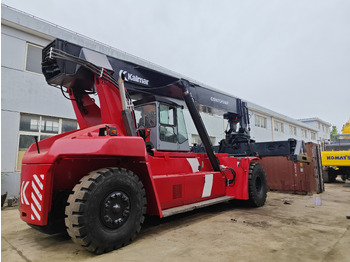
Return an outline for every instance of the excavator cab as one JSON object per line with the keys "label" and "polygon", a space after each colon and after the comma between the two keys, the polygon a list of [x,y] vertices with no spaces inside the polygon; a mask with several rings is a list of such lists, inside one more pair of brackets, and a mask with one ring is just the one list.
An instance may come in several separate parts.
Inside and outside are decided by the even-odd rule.
{"label": "excavator cab", "polygon": [[164,98],[156,96],[151,96],[134,102],[134,106],[136,122],[139,133],[143,134],[145,141],[149,140],[151,147],[158,151],[177,151],[188,152],[189,150],[188,137],[183,112],[183,106]]}

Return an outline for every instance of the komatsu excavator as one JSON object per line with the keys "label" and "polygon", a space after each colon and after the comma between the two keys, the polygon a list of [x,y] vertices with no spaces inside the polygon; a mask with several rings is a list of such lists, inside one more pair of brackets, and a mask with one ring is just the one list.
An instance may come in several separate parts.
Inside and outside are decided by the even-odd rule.
{"label": "komatsu excavator", "polygon": [[339,174],[343,181],[350,178],[350,120],[343,126],[342,133],[343,134],[333,135],[333,140],[330,141],[330,143],[323,143],[323,149],[321,153],[322,158],[323,172],[323,177],[325,182],[334,182]]}

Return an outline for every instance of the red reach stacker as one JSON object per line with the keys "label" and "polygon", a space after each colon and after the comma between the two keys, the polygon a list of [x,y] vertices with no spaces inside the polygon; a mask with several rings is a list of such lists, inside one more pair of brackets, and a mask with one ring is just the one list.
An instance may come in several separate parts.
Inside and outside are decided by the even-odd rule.
{"label": "red reach stacker", "polygon": [[[59,87],[66,98],[71,100],[80,129],[58,135],[32,144],[23,157],[21,179],[21,198],[20,213],[21,219],[40,231],[51,233],[67,230],[73,241],[96,253],[107,252],[129,244],[139,233],[146,214],[164,217],[233,199],[246,200],[249,205],[257,207],[265,205],[267,186],[264,169],[259,163],[259,158],[265,156],[284,155],[293,160],[307,160],[303,153],[303,142],[295,140],[261,143],[251,140],[247,104],[232,96],[204,87],[181,78],[159,72],[147,67],[118,59],[66,41],[57,39],[43,49],[42,70],[48,84]],[[216,146],[212,145],[196,105],[200,104],[221,110],[228,122],[225,138]],[[185,107],[189,112],[203,144],[190,148],[183,113]]]}

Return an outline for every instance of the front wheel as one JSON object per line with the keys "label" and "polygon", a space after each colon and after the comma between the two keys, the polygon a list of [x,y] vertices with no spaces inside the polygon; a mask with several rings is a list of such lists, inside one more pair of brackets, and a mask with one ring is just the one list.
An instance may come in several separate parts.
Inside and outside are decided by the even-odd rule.
{"label": "front wheel", "polygon": [[263,206],[266,200],[267,196],[267,184],[266,175],[264,170],[262,166],[258,163],[252,163],[250,164],[249,173],[248,183],[249,187],[249,198],[248,202],[250,206],[257,207]]}
{"label": "front wheel", "polygon": [[146,210],[146,202],[145,191],[142,183],[134,173],[128,170],[120,168],[105,168],[90,173],[81,179],[79,184],[74,187],[73,192],[68,199],[68,205],[66,208],[66,217],[65,221],[68,233],[71,237],[73,241],[83,246],[92,252],[99,253],[108,252],[126,245],[132,241],[140,231]]}

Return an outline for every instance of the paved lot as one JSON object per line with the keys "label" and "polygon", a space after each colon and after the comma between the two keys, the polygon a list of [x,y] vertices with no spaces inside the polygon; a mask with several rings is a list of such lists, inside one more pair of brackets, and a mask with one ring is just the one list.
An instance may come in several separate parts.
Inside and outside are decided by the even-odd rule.
{"label": "paved lot", "polygon": [[250,209],[226,203],[184,214],[164,219],[148,218],[146,224],[138,238],[130,245],[110,253],[97,256],[86,251],[63,235],[48,236],[32,229],[20,220],[18,210],[14,208],[4,208],[1,213],[2,220],[1,255],[2,261],[113,261],[218,261],[350,261],[350,219],[345,218],[350,215],[350,187],[346,187],[343,183],[339,182],[334,184],[326,184],[326,191],[322,195],[322,206],[315,206],[312,196],[304,196],[269,192],[266,206],[255,209]]}

